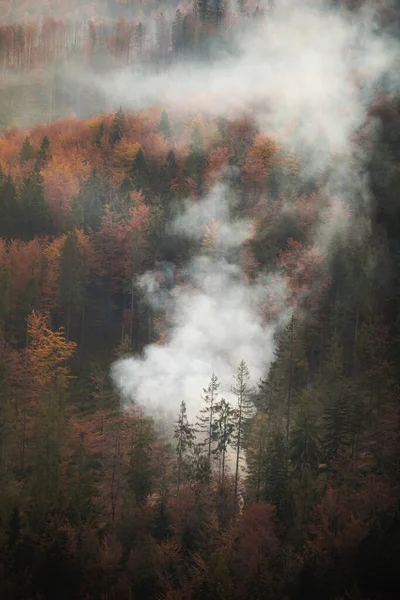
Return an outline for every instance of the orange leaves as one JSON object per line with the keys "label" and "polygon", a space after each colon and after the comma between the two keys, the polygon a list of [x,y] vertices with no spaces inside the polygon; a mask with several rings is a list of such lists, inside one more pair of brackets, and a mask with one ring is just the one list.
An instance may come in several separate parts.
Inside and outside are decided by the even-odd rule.
{"label": "orange leaves", "polygon": [[28,327],[27,331],[28,339],[27,355],[29,372],[38,387],[43,387],[50,383],[54,379],[61,381],[68,377],[68,368],[63,365],[73,354],[76,346],[75,343],[66,340],[63,327],[56,331],[51,330],[50,317],[48,313],[39,314],[33,311],[27,320]]}
{"label": "orange leaves", "polygon": [[263,184],[271,172],[273,166],[281,160],[280,155],[280,148],[275,140],[271,137],[266,136],[262,134],[257,134],[254,139],[252,146],[248,154],[245,166],[245,177],[252,182],[250,183]]}
{"label": "orange leaves", "polygon": [[215,150],[211,152],[208,163],[208,166],[206,172],[206,178],[211,186],[217,180],[220,174],[224,169],[228,167],[231,154],[227,148],[222,148],[220,147]]}
{"label": "orange leaves", "polygon": [[329,278],[326,274],[324,266],[326,256],[321,253],[315,244],[309,247],[303,247],[302,243],[290,238],[286,250],[279,253],[279,262],[287,281],[288,287],[289,303],[293,305],[301,305],[309,310],[316,307],[325,289],[329,282]]}

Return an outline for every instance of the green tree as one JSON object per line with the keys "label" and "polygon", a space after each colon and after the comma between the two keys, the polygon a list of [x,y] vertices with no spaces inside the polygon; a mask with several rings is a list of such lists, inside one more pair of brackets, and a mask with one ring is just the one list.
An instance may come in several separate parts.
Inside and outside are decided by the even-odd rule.
{"label": "green tree", "polygon": [[161,115],[160,120],[160,121],[157,127],[157,131],[163,135],[168,141],[170,141],[172,133],[168,115],[166,111],[164,109]]}
{"label": "green tree", "polygon": [[44,195],[43,178],[36,166],[30,175],[24,179],[21,194],[21,211],[23,222],[21,236],[25,241],[29,241],[35,237],[50,234],[53,230],[52,218]]}
{"label": "green tree", "polygon": [[348,397],[346,384],[343,372],[342,355],[342,348],[339,343],[338,335],[335,333],[331,340],[326,359],[320,373],[320,383],[318,387],[323,397],[322,422],[323,427],[322,438],[322,449],[325,459],[330,462],[338,458],[339,452],[349,445],[349,416]]}
{"label": "green tree", "polygon": [[151,421],[141,416],[132,433],[131,448],[129,454],[129,470],[128,481],[130,489],[132,490],[138,503],[144,503],[147,497],[151,494],[153,486],[152,446],[154,439],[154,434]]}
{"label": "green tree", "polygon": [[0,169],[0,237],[7,239],[17,238],[21,230],[22,220],[20,209],[20,204],[18,200],[15,186],[10,174],[6,178]]}
{"label": "green tree", "polygon": [[37,157],[36,167],[40,170],[45,166],[49,156],[50,144],[49,138],[45,135],[42,140],[40,148]]}
{"label": "green tree", "polygon": [[205,170],[207,165],[207,154],[204,147],[203,140],[199,127],[196,126],[193,131],[191,144],[189,146],[189,154],[186,159],[185,164],[186,176],[193,178],[197,186],[197,192],[201,195],[203,191]]}
{"label": "green tree", "polygon": [[115,114],[112,121],[109,138],[112,146],[113,146],[122,139],[124,133],[125,125],[125,116],[121,107]]}
{"label": "green tree", "polygon": [[214,451],[221,459],[220,489],[223,489],[225,481],[225,470],[226,456],[228,449],[233,437],[235,426],[234,417],[235,419],[235,412],[231,405],[223,398],[215,405],[215,419],[216,441],[216,447]]}
{"label": "green tree", "polygon": [[31,144],[28,136],[27,135],[24,139],[19,155],[19,160],[21,165],[25,164],[30,159],[34,158],[35,154]]}
{"label": "green tree", "polygon": [[235,482],[235,503],[237,500],[238,496],[239,466],[242,450],[244,449],[245,435],[249,420],[254,413],[254,404],[251,397],[254,391],[252,387],[249,387],[248,382],[250,378],[250,373],[245,361],[241,360],[237,370],[235,383],[232,387],[232,391],[237,399],[237,404],[235,408],[235,429],[233,441],[233,445],[236,451]]}
{"label": "green tree", "polygon": [[83,258],[79,246],[76,230],[68,234],[62,247],[60,258],[60,300],[59,305],[64,314],[67,340],[69,339],[71,326],[72,326],[74,317],[82,312],[84,303],[84,269]]}
{"label": "green tree", "polygon": [[213,373],[211,377],[209,385],[207,389],[203,388],[204,396],[202,396],[205,406],[200,411],[200,415],[197,422],[198,431],[206,435],[202,445],[207,446],[207,453],[209,465],[211,466],[212,446],[217,440],[217,432],[215,420],[218,391],[220,384],[216,375]]}
{"label": "green tree", "polygon": [[177,441],[176,454],[177,452],[177,493],[179,493],[183,468],[188,454],[194,447],[195,434],[195,430],[193,426],[188,423],[186,404],[182,399],[178,420],[174,428],[174,437]]}

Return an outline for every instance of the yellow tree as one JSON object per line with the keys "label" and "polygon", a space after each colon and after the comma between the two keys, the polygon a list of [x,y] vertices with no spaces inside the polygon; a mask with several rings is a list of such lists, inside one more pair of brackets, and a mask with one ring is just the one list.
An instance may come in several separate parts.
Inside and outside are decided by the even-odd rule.
{"label": "yellow tree", "polygon": [[[64,393],[70,374],[67,362],[74,352],[76,344],[66,340],[64,329],[52,330],[49,312],[37,313],[33,310],[27,320],[27,345],[25,350],[26,370],[29,380],[29,391],[24,404],[22,417],[23,429],[22,443],[23,461],[25,461],[25,453],[34,467],[32,485],[32,517],[39,527],[44,521],[47,511],[61,492],[63,465],[62,451],[65,437]],[[29,454],[25,449],[29,431]]]}
{"label": "yellow tree", "polygon": [[67,342],[63,327],[54,332],[51,328],[50,316],[48,312],[37,313],[33,310],[27,320],[28,325],[27,334],[28,342],[26,352],[28,369],[34,383],[37,387],[42,388],[56,380],[59,382],[65,382],[69,377],[69,370],[66,366],[66,362],[73,355],[77,343],[68,341]]}
{"label": "yellow tree", "polygon": [[52,398],[64,389],[69,378],[69,370],[67,366],[67,361],[73,354],[76,344],[66,340],[63,327],[56,331],[51,330],[50,316],[48,312],[39,313],[32,311],[27,320],[27,344],[25,350],[25,368],[22,376],[26,383],[22,403],[20,407],[20,416],[22,429],[21,440],[21,467],[24,468],[26,455],[26,443],[29,425],[41,402],[45,398]]}

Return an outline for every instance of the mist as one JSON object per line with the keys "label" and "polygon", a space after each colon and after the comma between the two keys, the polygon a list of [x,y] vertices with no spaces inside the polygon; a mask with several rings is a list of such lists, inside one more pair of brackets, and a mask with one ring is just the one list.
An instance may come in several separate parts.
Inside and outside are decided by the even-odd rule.
{"label": "mist", "polygon": [[[220,242],[215,256],[203,254],[194,257],[188,266],[185,283],[174,287],[170,293],[160,289],[155,273],[149,272],[140,278],[139,282],[153,308],[159,308],[161,304],[166,308],[169,332],[165,345],[151,344],[144,349],[143,356],[128,357],[116,362],[112,368],[112,376],[126,403],[133,402],[143,407],[147,414],[177,414],[181,400],[185,400],[190,418],[194,418],[201,402],[201,395],[213,371],[221,381],[220,395],[232,400],[231,388],[238,365],[243,358],[250,367],[252,383],[256,383],[264,373],[273,356],[275,331],[278,323],[265,323],[261,310],[270,293],[279,294],[284,305],[285,299],[285,282],[279,275],[261,276],[254,282],[244,277],[238,264],[234,259],[235,251],[243,240],[245,231],[250,231],[246,220],[228,220],[229,199],[235,198],[233,194],[228,194],[225,186],[218,185],[201,201],[196,210],[189,206],[171,225],[171,229],[178,235],[195,238],[202,237],[207,220],[218,214],[221,224]],[[289,309],[282,312],[281,320],[289,318]]]}

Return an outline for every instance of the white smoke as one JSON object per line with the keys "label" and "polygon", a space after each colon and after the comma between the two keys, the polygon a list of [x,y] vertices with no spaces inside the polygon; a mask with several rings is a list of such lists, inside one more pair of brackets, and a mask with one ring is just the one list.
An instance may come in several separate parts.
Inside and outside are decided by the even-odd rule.
{"label": "white smoke", "polygon": [[[174,111],[187,115],[200,110],[211,117],[234,117],[243,112],[252,112],[263,132],[275,131],[279,142],[302,155],[305,175],[313,175],[329,167],[330,173],[325,192],[330,201],[323,205],[324,216],[313,234],[323,252],[330,252],[337,234],[345,228],[347,207],[357,207],[357,221],[351,233],[364,236],[366,222],[358,214],[361,205],[368,210],[369,196],[365,165],[368,155],[367,149],[356,149],[354,136],[363,123],[377,84],[384,74],[388,92],[398,89],[398,71],[395,67],[399,54],[399,46],[376,29],[373,13],[366,9],[352,17],[328,8],[321,3],[281,0],[265,18],[245,29],[237,40],[239,57],[220,59],[210,66],[189,65],[175,66],[162,75],[135,75],[127,70],[116,73],[105,81],[92,75],[92,83],[113,102],[133,108],[139,108],[142,96],[151,96],[152,101],[161,102],[173,115]],[[112,369],[113,378],[126,399],[135,401],[152,412],[164,409],[177,413],[180,401],[186,400],[191,418],[198,411],[201,391],[214,371],[222,382],[221,393],[227,395],[238,363],[243,359],[247,362],[254,382],[265,375],[273,354],[274,324],[266,325],[259,310],[271,287],[278,289],[282,299],[281,323],[291,317],[285,298],[285,282],[275,275],[251,282],[241,277],[237,261],[232,258],[249,233],[247,220],[231,221],[231,200],[222,187],[217,187],[198,205],[189,204],[171,226],[175,232],[199,240],[209,219],[218,220],[222,255],[217,258],[196,257],[191,266],[192,280],[186,285],[175,288],[170,297],[170,333],[166,346],[148,345],[141,357],[133,357],[117,362]],[[153,276],[147,274],[149,285]]]}
{"label": "white smoke", "polygon": [[[273,289],[275,297],[279,293],[284,304],[285,298],[285,283],[279,276],[261,277],[256,281],[251,282],[244,278],[238,265],[229,260],[233,246],[238,248],[248,230],[246,220],[228,221],[230,196],[224,186],[218,185],[199,203],[196,212],[191,205],[172,225],[173,230],[195,237],[200,237],[208,220],[217,216],[226,218],[221,222],[222,242],[228,240],[222,255],[217,258],[201,255],[194,258],[188,269],[190,276],[185,284],[175,287],[169,296],[168,309],[170,321],[170,334],[166,345],[151,344],[146,347],[142,357],[123,358],[112,366],[112,377],[127,402],[132,401],[140,405],[151,414],[163,412],[177,413],[181,399],[185,400],[191,419],[195,416],[201,401],[202,388],[207,387],[211,375],[214,371],[221,382],[220,393],[227,399],[231,397],[231,385],[240,361],[245,360],[251,370],[251,379],[254,384],[263,376],[273,354],[275,325],[265,323],[260,309]],[[159,305],[160,289],[152,272],[145,275],[146,292],[157,299],[153,305]],[[287,318],[289,313],[283,312],[282,318]],[[235,244],[235,233],[240,231]]]}

